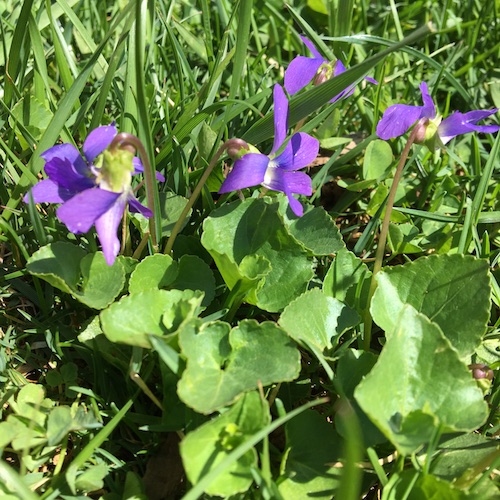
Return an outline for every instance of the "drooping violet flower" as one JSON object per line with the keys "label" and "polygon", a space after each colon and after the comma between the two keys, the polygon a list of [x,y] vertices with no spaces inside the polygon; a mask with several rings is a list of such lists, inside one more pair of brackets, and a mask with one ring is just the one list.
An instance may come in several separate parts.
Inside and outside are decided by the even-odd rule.
{"label": "drooping violet flower", "polygon": [[[28,203],[31,195],[35,203],[62,203],[56,212],[59,219],[75,234],[88,232],[94,224],[108,265],[112,265],[121,247],[116,233],[127,203],[132,212],[139,212],[146,217],[152,217],[152,211],[138,202],[133,193],[131,186],[131,176],[144,170],[141,163],[128,149],[109,148],[118,132],[113,123],[112,125],[95,128],[88,136],[83,145],[84,159],[73,145],[68,143],[56,145],[40,155],[46,161],[44,169],[49,178],[37,183],[23,199]],[[156,177],[164,178],[158,172]]]}
{"label": "drooping violet flower", "polygon": [[428,91],[427,83],[422,82],[419,87],[422,93],[423,105],[419,106],[396,104],[387,108],[377,126],[376,132],[381,139],[386,140],[403,135],[417,122],[421,129],[418,133],[415,142],[425,142],[430,149],[437,149],[443,146],[456,136],[472,132],[494,133],[500,130],[500,125],[475,125],[480,121],[497,112],[499,109],[483,110],[476,110],[465,113],[455,112],[443,120],[441,116],[437,115],[435,105]]}
{"label": "drooping violet flower", "polygon": [[[293,59],[285,72],[284,81],[284,87],[291,96],[306,86],[313,80],[316,86],[347,71],[344,65],[338,58],[335,62],[326,60],[319,52],[311,41],[304,36],[300,36],[301,39],[313,55],[313,57],[298,56]],[[330,100],[331,103],[350,95],[354,92],[355,85],[351,85]],[[378,84],[373,78],[367,77],[365,79],[371,83]]]}
{"label": "drooping violet flower", "polygon": [[276,156],[277,152],[285,141],[287,133],[288,109],[288,101],[281,86],[276,84],[273,91],[274,103],[274,125],[275,131],[273,147],[268,156],[258,152],[245,153],[246,149],[243,149],[242,156],[236,160],[231,171],[220,188],[219,193],[225,193],[253,186],[260,185],[272,190],[282,192],[287,195],[291,209],[298,216],[303,215],[303,208],[300,202],[291,195],[300,194],[310,196],[312,192],[312,185],[311,178],[305,173],[298,171],[304,168],[316,158],[319,150],[319,141],[305,133],[295,133],[291,138],[282,152]]}

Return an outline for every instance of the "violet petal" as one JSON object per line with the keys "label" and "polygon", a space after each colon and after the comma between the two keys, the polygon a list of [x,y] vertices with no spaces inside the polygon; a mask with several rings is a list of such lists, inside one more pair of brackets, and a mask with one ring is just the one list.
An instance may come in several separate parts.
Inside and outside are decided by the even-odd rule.
{"label": "violet petal", "polygon": [[295,215],[299,217],[303,216],[303,207],[301,203],[290,193],[286,193],[289,203],[290,207]]}
{"label": "violet petal", "polygon": [[321,59],[325,62],[324,58],[319,52],[316,48],[315,46],[307,37],[300,35],[300,37],[302,41],[310,51],[313,54],[314,58]]}
{"label": "violet petal", "polygon": [[302,56],[297,56],[289,64],[284,77],[284,86],[287,92],[292,95],[299,91],[310,83],[317,73],[320,67],[325,61],[321,58],[310,58]]}
{"label": "violet petal", "polygon": [[223,183],[218,193],[225,193],[261,184],[264,180],[265,175],[269,164],[269,158],[265,155],[258,153],[248,153],[235,162],[231,171]]}
{"label": "violet petal", "polygon": [[[133,160],[133,164],[134,170],[133,175],[139,174],[144,172],[144,167],[139,157],[134,157]],[[165,178],[160,172],[156,171],[155,174],[156,179],[160,182],[164,182]]]}
{"label": "violet petal", "polygon": [[298,171],[287,171],[277,167],[269,167],[264,184],[263,185],[272,190],[287,193],[295,193],[310,196],[312,193],[312,182],[310,177],[306,173]]}
{"label": "violet petal", "polygon": [[307,166],[316,158],[319,151],[319,141],[316,139],[305,133],[298,133],[294,134],[281,154],[272,160],[272,163],[276,165],[281,169],[286,170],[298,170]]}
{"label": "violet petal", "polygon": [[273,89],[274,107],[274,140],[273,147],[270,154],[276,152],[282,145],[287,135],[288,107],[288,101],[282,87],[278,84],[276,84]]}
{"label": "violet petal", "polygon": [[95,221],[113,207],[114,204],[121,194],[97,188],[92,188],[81,192],[74,196],[57,209],[56,213],[58,217],[68,228],[72,233],[84,233],[90,230]]}
{"label": "violet petal", "polygon": [[428,91],[427,84],[424,82],[422,82],[419,87],[422,93],[422,98],[424,103],[421,115],[419,118],[423,117],[433,119],[436,115],[436,109],[433,100]]}
{"label": "violet petal", "polygon": [[133,195],[129,195],[128,200],[130,211],[134,213],[141,213],[144,217],[148,218],[152,217],[153,213],[150,209],[140,203]]}
{"label": "violet petal", "polygon": [[95,179],[81,174],[67,158],[54,157],[46,163],[44,169],[49,178],[63,188],[69,190],[75,194],[79,192],[92,187],[95,183]]}
{"label": "violet petal", "polygon": [[72,197],[75,193],[61,187],[55,182],[49,179],[46,179],[39,182],[31,188],[31,189],[23,198],[24,203],[29,203],[30,196],[29,195],[30,191],[33,198],[34,203],[62,203]]}
{"label": "violet petal", "polygon": [[65,143],[56,145],[43,152],[40,156],[44,159],[46,163],[50,162],[53,158],[65,159],[69,160],[75,167],[75,168],[80,174],[84,175],[88,173],[89,169],[76,147],[69,143]]}
{"label": "violet petal", "polygon": [[115,124],[98,127],[90,132],[83,145],[83,151],[86,158],[89,163],[92,163],[96,157],[104,151],[110,144],[118,132]]}
{"label": "violet petal", "polygon": [[422,115],[423,107],[399,104],[395,104],[387,108],[377,126],[376,131],[379,138],[386,140],[400,136],[407,132],[411,127]]}
{"label": "violet petal", "polygon": [[468,133],[475,131],[485,133],[492,133],[497,132],[500,128],[498,125],[476,125],[477,122],[497,112],[497,108],[492,110],[476,110],[465,113],[455,112],[441,122],[438,128],[438,134],[443,144],[445,144],[458,135]]}
{"label": "violet petal", "polygon": [[127,193],[119,194],[119,195],[109,209],[100,216],[95,222],[96,231],[102,248],[105,259],[108,265],[113,265],[114,261],[120,250],[120,244],[117,233],[125,208],[127,200]]}

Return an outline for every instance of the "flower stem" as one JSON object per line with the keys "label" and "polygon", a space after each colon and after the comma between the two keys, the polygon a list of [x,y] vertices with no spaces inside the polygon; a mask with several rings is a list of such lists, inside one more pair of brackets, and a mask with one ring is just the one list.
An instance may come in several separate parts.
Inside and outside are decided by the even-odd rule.
{"label": "flower stem", "polygon": [[367,351],[370,349],[372,324],[373,320],[369,308],[377,285],[376,276],[382,267],[390,221],[396,195],[398,185],[400,181],[405,164],[409,154],[410,149],[414,142],[420,128],[417,124],[412,130],[399,160],[394,176],[387,200],[384,217],[380,231],[372,274],[367,304],[367,308],[365,312],[364,330],[363,345],[363,349]]}
{"label": "flower stem", "polygon": [[149,226],[153,250],[156,254],[158,251],[158,246],[157,235],[155,227],[154,198],[154,182],[153,173],[147,153],[143,144],[137,137],[129,133],[123,132],[116,135],[109,146],[112,151],[115,148],[126,148],[132,146],[139,154],[144,166],[144,175],[146,187],[146,194],[148,207],[152,210],[153,214],[149,220]]}
{"label": "flower stem", "polygon": [[168,255],[172,252],[173,245],[177,236],[180,231],[187,216],[197,199],[203,187],[211,173],[224,151],[228,150],[231,151],[231,148],[241,149],[243,141],[240,139],[228,139],[218,150],[200,179],[189,199],[180,216],[173,228],[170,236],[164,248],[164,253]]}

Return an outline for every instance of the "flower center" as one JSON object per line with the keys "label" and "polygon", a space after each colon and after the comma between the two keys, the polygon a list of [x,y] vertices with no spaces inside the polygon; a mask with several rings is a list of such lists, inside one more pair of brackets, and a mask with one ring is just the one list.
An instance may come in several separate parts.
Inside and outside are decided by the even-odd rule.
{"label": "flower center", "polygon": [[97,181],[101,188],[113,192],[123,192],[129,188],[131,183],[131,177],[134,170],[133,163],[133,153],[124,149],[117,148],[112,151],[106,149],[102,154],[102,165],[100,169]]}

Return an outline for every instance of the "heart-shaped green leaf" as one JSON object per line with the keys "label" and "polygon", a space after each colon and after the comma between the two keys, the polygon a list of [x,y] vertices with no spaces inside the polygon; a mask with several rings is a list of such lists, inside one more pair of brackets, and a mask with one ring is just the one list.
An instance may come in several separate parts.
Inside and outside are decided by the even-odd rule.
{"label": "heart-shaped green leaf", "polygon": [[57,242],[43,247],[33,254],[27,264],[27,268],[30,273],[43,279],[62,291],[70,294],[76,299],[88,306],[95,309],[104,309],[117,297],[123,288],[125,281],[125,272],[121,259],[117,259],[112,266],[107,265],[101,251],[94,254],[87,254],[81,247],[65,242]]}
{"label": "heart-shaped green leaf", "polygon": [[175,332],[184,320],[187,321],[196,315],[203,299],[203,294],[199,292],[172,290],[164,290],[152,289],[126,296],[119,301],[114,303],[100,315],[103,332],[110,341],[148,348],[152,347],[148,339],[149,335],[164,336]]}
{"label": "heart-shaped green leaf", "polygon": [[487,262],[473,257],[456,255],[435,255],[419,259],[403,266],[396,266],[386,269],[377,276],[378,286],[372,301],[371,310],[374,321],[387,332],[395,331],[397,318],[405,304],[409,304],[437,324],[462,357],[471,355],[479,344],[486,330],[489,318],[491,289]]}
{"label": "heart-shaped green leaf", "polygon": [[359,323],[360,319],[357,313],[341,302],[334,298],[327,296],[316,288],[306,292],[296,299],[285,308],[279,320],[279,324],[283,327],[292,338],[306,347],[311,344],[317,347],[321,350],[330,349],[337,344],[339,338],[345,331]]}
{"label": "heart-shaped green leaf", "polygon": [[215,211],[204,221],[204,232],[202,236],[202,243],[212,256],[227,285],[231,289],[242,280],[248,284],[248,275],[239,269],[245,257],[252,256],[257,258],[253,263],[260,262],[258,272],[253,273],[258,276],[268,272],[261,279],[255,280],[245,300],[265,310],[273,312],[281,310],[292,300],[301,294],[306,288],[309,281],[313,277],[312,263],[308,258],[306,250],[289,233],[278,213],[278,203],[267,199],[250,199],[243,202],[236,202],[226,205]]}
{"label": "heart-shaped green leaf", "polygon": [[[191,483],[195,484],[204,476],[214,469],[226,458],[228,454],[254,434],[266,426],[270,421],[269,408],[266,401],[262,401],[257,392],[251,392],[242,396],[233,407],[218,417],[206,423],[187,435],[181,443],[180,450],[182,459],[187,476]],[[251,449],[212,481],[205,491],[210,495],[227,498],[237,493],[246,491],[253,482],[251,468],[257,466],[257,455],[255,450]]]}
{"label": "heart-shaped green leaf", "polygon": [[483,424],[488,414],[488,409],[482,394],[466,365],[461,361],[457,352],[443,334],[439,326],[417,312],[412,306],[406,305],[395,319],[395,326],[388,336],[386,343],[375,366],[356,388],[354,395],[362,409],[404,456],[410,454],[429,441],[438,427],[444,432],[461,431],[471,431]]}
{"label": "heart-shaped green leaf", "polygon": [[203,323],[199,320],[185,324],[179,332],[179,344],[183,353],[187,359],[187,366],[178,385],[178,396],[189,406],[201,413],[208,414],[234,401],[237,396],[244,392],[255,389],[261,384],[265,386],[274,383],[294,380],[300,372],[300,353],[283,329],[270,322],[258,323],[253,320],[244,320],[235,328],[224,322]]}

